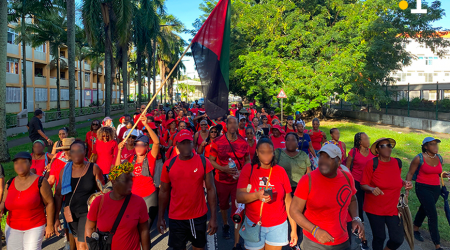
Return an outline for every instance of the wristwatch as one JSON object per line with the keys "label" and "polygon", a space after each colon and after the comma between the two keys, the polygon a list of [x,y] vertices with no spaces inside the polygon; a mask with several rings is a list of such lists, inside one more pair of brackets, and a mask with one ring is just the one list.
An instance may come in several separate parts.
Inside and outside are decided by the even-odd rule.
{"label": "wristwatch", "polygon": [[359,217],[354,217],[352,221],[357,221],[362,222],[361,218]]}

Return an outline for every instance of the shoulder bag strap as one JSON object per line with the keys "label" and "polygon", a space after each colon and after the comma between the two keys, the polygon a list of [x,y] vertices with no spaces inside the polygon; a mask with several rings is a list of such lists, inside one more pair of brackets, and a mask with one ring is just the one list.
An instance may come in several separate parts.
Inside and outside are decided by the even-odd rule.
{"label": "shoulder bag strap", "polygon": [[[272,166],[270,169],[270,171],[269,176],[264,190],[267,190],[271,177],[272,172],[273,168]],[[260,214],[259,218],[260,217],[258,224],[259,225],[261,225],[262,215],[264,202],[261,202]]]}
{"label": "shoulder bag strap", "polygon": [[280,148],[277,149],[278,153],[277,164],[279,164],[279,162],[281,155],[282,151],[281,153],[282,149]]}
{"label": "shoulder bag strap", "polygon": [[226,135],[227,134],[224,135],[227,140],[229,143],[233,153],[236,158],[236,159],[238,162],[241,169],[242,169],[241,163],[240,162],[231,143],[228,139]]}
{"label": "shoulder bag strap", "polygon": [[345,171],[341,170],[340,171],[342,172],[346,179],[350,187],[351,187],[350,181],[348,176],[347,175],[346,173],[345,175]]}
{"label": "shoulder bag strap", "polygon": [[90,163],[92,164],[87,165],[89,164],[86,164],[85,168],[82,175],[80,177],[74,190],[73,190],[71,198],[68,204],[69,208],[70,207],[71,201],[74,195],[81,180],[84,175],[86,174],[88,167],[89,166],[94,163]]}
{"label": "shoulder bag strap", "polygon": [[110,232],[110,233],[112,236],[114,235],[117,228],[122,218],[130,200],[131,196],[131,194],[130,194],[128,195],[127,195],[123,204],[116,219]]}
{"label": "shoulder bag strap", "polygon": [[350,166],[350,172],[352,172],[354,161],[356,153],[356,150],[358,149],[354,148],[353,147],[353,151],[352,160]]}

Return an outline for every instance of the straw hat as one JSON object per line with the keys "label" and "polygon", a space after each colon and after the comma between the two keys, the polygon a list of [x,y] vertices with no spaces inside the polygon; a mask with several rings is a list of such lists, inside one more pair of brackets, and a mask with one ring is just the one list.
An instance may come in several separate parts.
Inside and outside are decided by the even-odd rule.
{"label": "straw hat", "polygon": [[388,140],[393,147],[393,149],[396,145],[396,141],[394,139],[390,138],[381,138],[377,140],[371,145],[370,150],[373,155],[377,155],[378,153],[376,151],[376,147],[377,149],[378,145],[381,141]]}
{"label": "straw hat", "polygon": [[58,150],[66,150],[70,149],[71,144],[74,142],[75,142],[75,138],[66,138],[62,139],[62,146],[55,149]]}

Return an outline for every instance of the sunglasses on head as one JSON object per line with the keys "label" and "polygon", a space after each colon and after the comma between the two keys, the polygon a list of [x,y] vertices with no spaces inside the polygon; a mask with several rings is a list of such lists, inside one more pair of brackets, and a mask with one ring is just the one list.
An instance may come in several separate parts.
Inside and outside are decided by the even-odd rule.
{"label": "sunglasses on head", "polygon": [[388,148],[392,149],[393,148],[392,144],[388,143],[390,144],[384,144],[377,146],[381,149],[386,148]]}

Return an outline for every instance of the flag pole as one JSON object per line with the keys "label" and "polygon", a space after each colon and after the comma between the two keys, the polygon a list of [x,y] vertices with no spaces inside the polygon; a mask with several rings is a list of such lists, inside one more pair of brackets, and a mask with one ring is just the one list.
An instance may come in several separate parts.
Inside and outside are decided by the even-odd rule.
{"label": "flag pole", "polygon": [[[150,101],[147,105],[145,109],[140,116],[141,116],[145,113],[146,113],[153,101],[156,99],[157,95],[162,89],[165,85],[175,69],[176,69],[178,65],[181,61],[182,59],[190,48],[192,45],[194,40],[193,38],[191,42],[182,55],[172,69],[164,81],[158,89]],[[125,142],[130,137],[131,133],[136,127],[139,122],[139,121],[135,123],[131,129],[131,131],[129,132],[124,140]]]}

